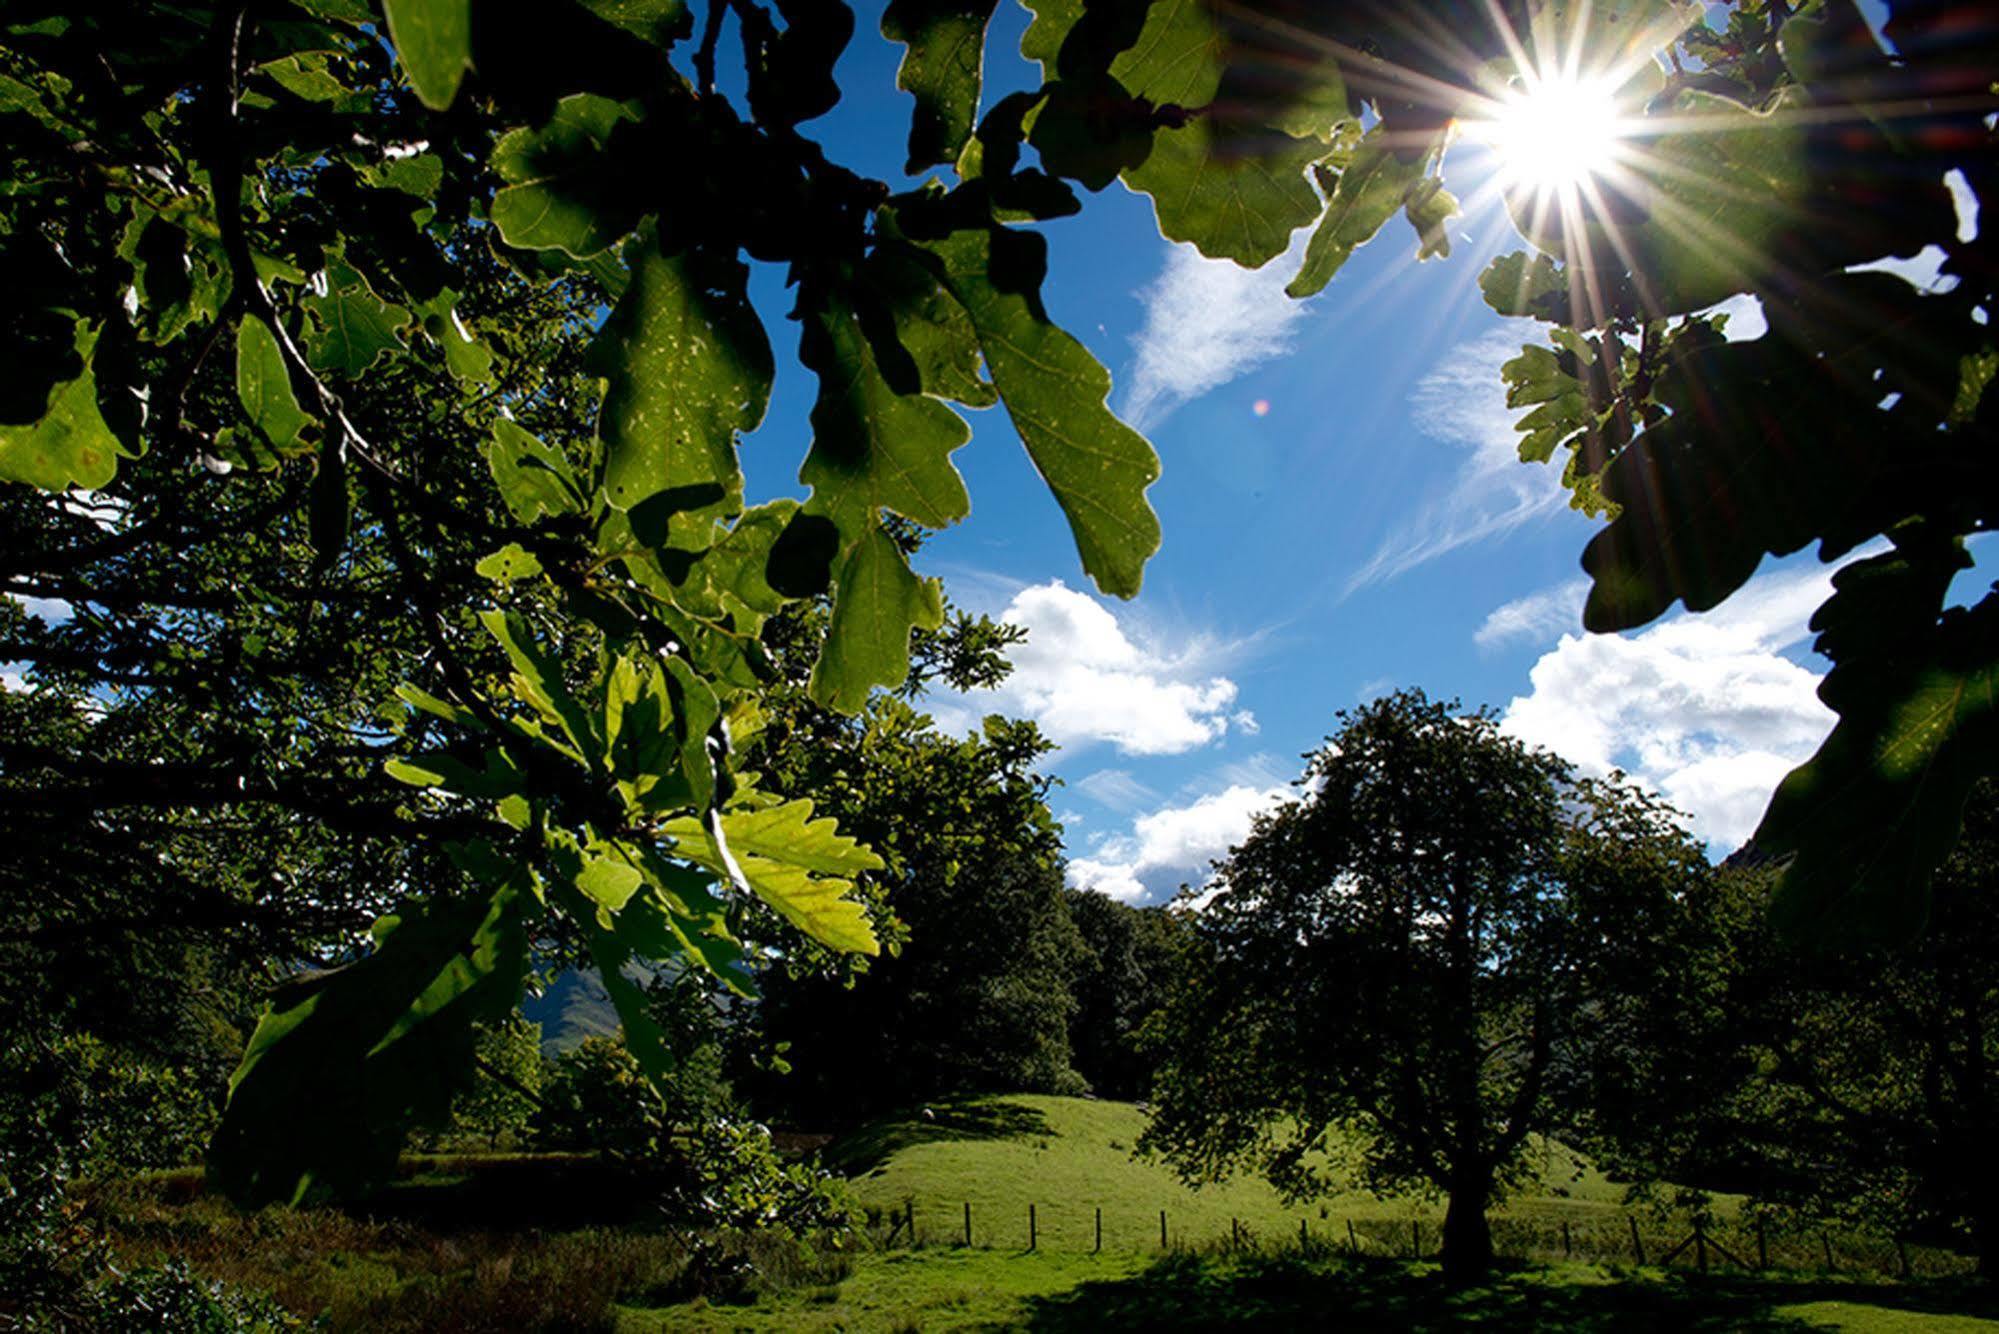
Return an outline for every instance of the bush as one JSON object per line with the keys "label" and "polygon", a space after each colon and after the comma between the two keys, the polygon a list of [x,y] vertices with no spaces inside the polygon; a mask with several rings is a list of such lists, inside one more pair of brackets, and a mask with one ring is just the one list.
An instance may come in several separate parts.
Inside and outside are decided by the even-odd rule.
{"label": "bush", "polygon": [[12,1136],[20,1126],[33,1123],[47,1128],[63,1143],[67,1166],[82,1175],[172,1167],[200,1160],[218,1119],[216,1090],[195,1070],[147,1061],[86,1034],[72,1034],[48,1039],[19,1039],[6,1053],[11,1085],[5,1107],[0,1109],[0,1137]]}
{"label": "bush", "polygon": [[49,1126],[14,1121],[0,1144],[0,1331],[103,1331],[107,1334],[156,1334],[252,1334],[296,1328],[300,1323],[270,1298],[199,1277],[181,1260],[121,1271],[112,1264],[108,1250],[69,1193],[72,1154]]}
{"label": "bush", "polygon": [[713,1048],[702,1048],[684,1064],[664,1096],[646,1081],[637,1063],[620,1042],[591,1037],[557,1059],[542,1089],[543,1104],[533,1129],[540,1148],[610,1154],[655,1177],[659,1203],[672,1223],[703,1228],[774,1229],[795,1237],[829,1234],[836,1240],[851,1228],[851,1211],[839,1182],[806,1164],[786,1162],[777,1152],[766,1127],[735,1116],[719,1077],[719,1063],[702,1059]]}

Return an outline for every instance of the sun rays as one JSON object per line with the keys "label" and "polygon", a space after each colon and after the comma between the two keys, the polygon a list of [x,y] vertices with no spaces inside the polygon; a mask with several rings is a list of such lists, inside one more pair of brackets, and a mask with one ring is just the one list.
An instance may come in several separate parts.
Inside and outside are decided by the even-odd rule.
{"label": "sun rays", "polygon": [[1615,168],[1634,122],[1621,107],[1617,89],[1609,78],[1558,73],[1528,78],[1522,87],[1492,101],[1489,117],[1470,123],[1466,132],[1492,147],[1503,187],[1551,196],[1559,204],[1574,199],[1605,173]]}

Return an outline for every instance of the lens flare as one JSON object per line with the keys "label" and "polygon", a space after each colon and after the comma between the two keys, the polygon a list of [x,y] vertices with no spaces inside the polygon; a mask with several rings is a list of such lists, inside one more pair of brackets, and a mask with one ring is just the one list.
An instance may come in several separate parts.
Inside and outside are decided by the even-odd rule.
{"label": "lens flare", "polygon": [[1494,150],[1505,185],[1544,194],[1572,197],[1617,165],[1629,128],[1611,79],[1555,75],[1530,79],[1526,85],[1493,102],[1490,118],[1468,128]]}

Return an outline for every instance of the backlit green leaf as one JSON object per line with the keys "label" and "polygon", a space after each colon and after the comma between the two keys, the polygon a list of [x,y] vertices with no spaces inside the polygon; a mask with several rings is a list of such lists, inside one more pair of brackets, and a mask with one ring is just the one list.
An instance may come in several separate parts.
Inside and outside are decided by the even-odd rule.
{"label": "backlit green leaf", "polygon": [[1385,134],[1377,127],[1364,138],[1339,176],[1319,224],[1311,236],[1301,270],[1285,290],[1298,299],[1322,291],[1357,248],[1373,238],[1403,204],[1410,188],[1422,179],[1421,163],[1403,163],[1387,148]]}
{"label": "backlit green leaf", "polygon": [[819,375],[819,393],[811,415],[814,441],[798,477],[813,490],[812,509],[832,516],[850,540],[875,523],[878,509],[887,508],[930,528],[943,528],[969,513],[969,496],[949,456],[970,438],[970,428],[950,407],[922,393],[897,393],[884,381],[873,352],[849,308],[837,294],[827,294],[819,310],[807,316],[800,347],[801,360]]}
{"label": "backlit green leaf", "polygon": [[81,374],[54,387],[41,420],[28,425],[0,425],[0,480],[24,483],[52,491],[74,486],[92,488],[104,486],[116,474],[117,458],[131,454],[111,430],[99,408],[97,383],[88,360],[96,344],[96,334],[79,327],[76,350],[86,360]]}
{"label": "backlit green leaf", "polygon": [[[1849,701],[1840,722],[1810,761],[1785,778],[1755,835],[1756,847],[1776,855],[1791,854],[1773,909],[1782,925],[1809,938],[1847,943],[1914,938],[1926,921],[1931,874],[1957,841],[1965,802],[1975,781],[1994,772],[1999,745],[1999,653],[1994,650],[1999,604],[1991,594],[1974,610],[1933,622],[1947,579],[1905,598],[1933,619],[1921,632],[1872,647],[1892,660],[1870,676],[1865,694]],[[1839,595],[1819,615],[1839,619]],[[1871,605],[1897,620],[1884,599]]]}
{"label": "backlit green leaf", "polygon": [[687,37],[693,28],[693,15],[683,0],[582,0],[584,7],[604,19],[664,49]]}
{"label": "backlit green leaf", "polygon": [[544,516],[577,513],[585,507],[573,469],[562,454],[507,419],[496,422],[494,434],[486,449],[489,469],[505,503],[518,520],[529,525]]}
{"label": "backlit green leaf", "polygon": [[276,336],[261,318],[245,317],[238,324],[236,374],[237,393],[250,419],[272,447],[282,452],[296,444],[302,430],[311,421],[298,404]]}
{"label": "backlit green leaf", "polygon": [[479,621],[506,654],[514,669],[511,683],[515,696],[532,707],[544,722],[557,727],[570,744],[565,750],[574,758],[594,767],[603,754],[603,741],[589,712],[577,701],[564,682],[561,661],[544,649],[525,621],[513,614],[495,610],[479,613]]}
{"label": "backlit green leaf", "polygon": [[813,698],[845,713],[859,713],[874,686],[893,688],[908,678],[910,637],[914,628],[937,629],[942,623],[941,593],[934,581],[922,579],[911,571],[906,557],[890,536],[878,526],[870,525],[839,562],[835,572],[836,595],[825,641],[810,678]]}
{"label": "backlit green leaf", "polygon": [[740,496],[742,483],[736,456],[737,433],[753,429],[763,416],[773,374],[772,354],[761,323],[745,295],[746,269],[735,259],[691,253],[666,257],[650,244],[637,249],[631,282],[591,348],[592,365],[611,380],[598,422],[606,453],[605,492],[612,506],[627,510],[662,491],[706,485],[720,487],[726,496]]}
{"label": "backlit green leaf", "polygon": [[943,280],[971,318],[995,386],[1035,464],[1068,517],[1085,569],[1104,592],[1124,597],[1137,595],[1145,562],[1159,546],[1160,526],[1143,493],[1158,476],[1158,459],[1143,437],[1119,420],[1106,407],[1111,377],[1084,346],[1049,320],[1037,294],[1045,268],[1045,244],[1039,235],[995,229],[958,231],[923,245],[941,260]]}
{"label": "backlit green leaf", "polygon": [[[881,867],[879,858],[839,833],[832,819],[810,820],[811,802],[801,800],[768,810],[730,812],[723,817],[725,833],[745,878],[758,896],[818,942],[837,950],[875,954],[879,947],[861,904],[843,896],[852,888],[848,880],[835,877]],[[719,850],[697,820],[683,819],[668,823],[665,831],[677,840],[677,853],[721,871]]]}
{"label": "backlit green leaf", "polygon": [[359,273],[341,259],[331,259],[323,276],[325,291],[304,298],[303,305],[314,317],[314,325],[304,338],[307,361],[315,370],[336,372],[353,379],[368,371],[383,354],[404,349],[401,331],[410,324],[410,311],[382,300]]}
{"label": "backlit green leaf", "polygon": [[383,0],[391,44],[420,99],[433,110],[442,110],[451,105],[471,58],[472,0]]}
{"label": "backlit green leaf", "polygon": [[556,249],[580,259],[599,254],[632,231],[644,211],[644,198],[634,187],[634,164],[611,151],[612,135],[619,125],[633,121],[632,113],[619,103],[594,95],[578,94],[559,101],[549,121],[537,128],[516,130],[502,137],[492,150],[491,167],[508,184],[494,195],[490,216],[509,245],[531,250]]}
{"label": "backlit green leaf", "polygon": [[1205,0],[1154,0],[1136,41],[1110,64],[1110,74],[1134,97],[1195,112],[1182,125],[1158,131],[1145,162],[1124,172],[1128,185],[1153,197],[1161,232],[1170,239],[1192,242],[1204,254],[1256,267],[1285,251],[1291,233],[1319,213],[1319,200],[1305,176],[1307,166],[1326,151],[1316,137],[1296,138],[1282,130],[1223,119],[1225,109],[1211,106],[1223,81],[1229,49],[1216,12]]}
{"label": "backlit green leaf", "polygon": [[542,572],[542,565],[537,557],[518,543],[509,543],[475,563],[475,573],[499,583],[510,583],[530,578]]}
{"label": "backlit green leaf", "polygon": [[898,72],[898,86],[916,97],[905,171],[914,174],[930,166],[955,162],[971,134],[978,110],[986,28],[996,0],[891,0],[880,23],[883,35],[908,47]]}
{"label": "backlit green leaf", "polygon": [[469,1079],[473,1023],[501,1019],[518,1005],[527,961],[527,936],[522,916],[526,876],[517,872],[484,897],[412,905],[376,923],[374,950],[353,964],[304,977],[281,988],[256,1027],[230,1085],[229,1099],[211,1149],[210,1175],[226,1194],[245,1207],[346,1193],[389,1177],[405,1134],[415,1125],[442,1120],[459,1085]]}

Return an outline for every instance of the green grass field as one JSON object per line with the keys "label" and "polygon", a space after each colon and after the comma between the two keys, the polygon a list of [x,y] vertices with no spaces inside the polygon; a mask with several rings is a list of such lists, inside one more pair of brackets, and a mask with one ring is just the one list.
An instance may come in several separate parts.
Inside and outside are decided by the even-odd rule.
{"label": "green grass field", "polygon": [[[1296,1240],[1302,1221],[1312,1239],[1346,1244],[1346,1222],[1354,1222],[1365,1247],[1398,1253],[1408,1247],[1412,1220],[1434,1240],[1442,1202],[1408,1197],[1383,1200],[1359,1191],[1308,1205],[1287,1206],[1261,1178],[1241,1176],[1197,1189],[1184,1186],[1163,1163],[1131,1156],[1147,1117],[1132,1104],[1032,1095],[937,1105],[932,1122],[913,1117],[884,1122],[829,1146],[828,1165],[850,1173],[860,1202],[886,1215],[915,1203],[920,1239],[963,1242],[963,1205],[972,1205],[974,1245],[1026,1249],[1029,1205],[1035,1205],[1038,1245],[1043,1250],[1088,1251],[1095,1246],[1095,1210],[1103,1210],[1105,1252],[1158,1253],[1160,1212],[1166,1212],[1170,1244],[1196,1247],[1228,1238],[1234,1223],[1261,1239]],[[1538,1146],[1538,1179],[1497,1217],[1558,1228],[1566,1218],[1577,1236],[1623,1225],[1617,1211],[1624,1192],[1556,1144]]]}
{"label": "green grass field", "polygon": [[[1998,1309],[1960,1278],[1896,1284],[1871,1274],[1699,1274],[1555,1260],[1523,1266],[1472,1292],[1451,1293],[1428,1262],[1399,1259],[1415,1243],[1433,1249],[1442,1202],[1352,1193],[1306,1207],[1290,1206],[1254,1177],[1191,1190],[1162,1165],[1130,1154],[1146,1115],[1129,1104],[1025,1095],[936,1105],[931,1115],[885,1120],[828,1147],[828,1163],[850,1174],[856,1197],[877,1216],[876,1237],[913,1201],[919,1247],[901,1230],[887,1248],[861,1254],[844,1280],[769,1293],[747,1304],[621,1308],[621,1330],[1132,1330],[1220,1328],[1392,1330],[1480,1326],[1512,1329],[1681,1330],[1999,1331]],[[1527,1238],[1545,1251],[1568,1225],[1577,1250],[1631,1259],[1623,1190],[1555,1144],[1540,1147],[1537,1179],[1494,1217],[1500,1249]],[[1668,1218],[1641,1226],[1656,1259],[1684,1228]],[[1365,1254],[1358,1261],[1345,1254],[1351,1221]],[[972,1205],[973,1247],[963,1247],[964,1204]],[[1035,1207],[1037,1249],[1027,1252],[1029,1204]],[[1159,1211],[1167,1212],[1170,1248],[1159,1247]],[[1094,1254],[1097,1209],[1104,1215],[1103,1252]],[[1249,1244],[1236,1250],[1222,1245],[1240,1227]],[[1302,1220],[1311,1249],[1297,1246]]]}
{"label": "green grass field", "polygon": [[[328,1331],[782,1331],[1280,1329],[1848,1330],[1886,1333],[1999,1331],[1999,1301],[1963,1277],[1963,1258],[1917,1254],[1917,1281],[1894,1282],[1894,1250],[1861,1262],[1859,1238],[1771,1239],[1771,1272],[1662,1270],[1656,1262],[1686,1222],[1659,1218],[1644,1226],[1649,1267],[1634,1266],[1621,1190],[1556,1147],[1543,1151],[1539,1179],[1495,1218],[1496,1242],[1513,1259],[1491,1284],[1466,1292],[1446,1288],[1429,1259],[1409,1260],[1411,1242],[1435,1248],[1438,1202],[1349,1195],[1299,1210],[1253,1179],[1189,1191],[1162,1166],[1130,1155],[1145,1115],[1129,1104],[1024,1096],[938,1105],[931,1116],[884,1121],[832,1145],[827,1156],[879,1220],[868,1238],[834,1253],[763,1234],[708,1239],[654,1226],[628,1171],[588,1157],[483,1155],[407,1162],[403,1181],[355,1209],[273,1209],[245,1216],[207,1192],[193,1170],[97,1184],[86,1196],[84,1217],[128,1264],[178,1260],[209,1276],[266,1292]],[[887,1237],[885,1219],[915,1201],[920,1246]],[[975,1246],[960,1246],[965,1202],[973,1204]],[[1038,1248],[1026,1251],[1028,1205],[1037,1211]],[[1095,1209],[1104,1210],[1104,1250],[1093,1254]],[[1158,1246],[1159,1210],[1168,1213],[1171,1247]],[[1838,1272],[1823,1272],[1822,1248],[1831,1242]],[[1348,1254],[1348,1222],[1362,1243],[1360,1257]],[[1563,1223],[1579,1258],[1562,1259]]]}

